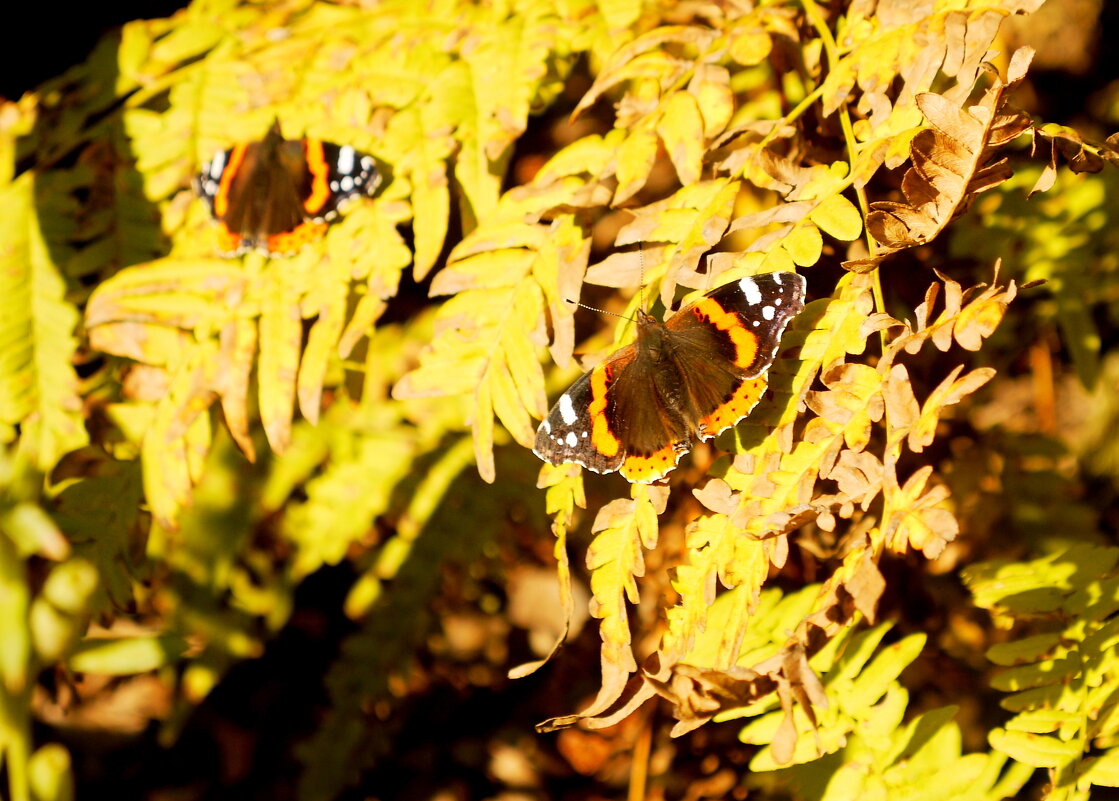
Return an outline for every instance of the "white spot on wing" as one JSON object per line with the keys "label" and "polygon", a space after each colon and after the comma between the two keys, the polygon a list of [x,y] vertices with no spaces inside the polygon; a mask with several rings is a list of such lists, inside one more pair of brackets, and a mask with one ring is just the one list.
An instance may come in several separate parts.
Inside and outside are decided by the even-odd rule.
{"label": "white spot on wing", "polygon": [[778,286],[782,286],[783,284],[782,273],[772,273],[773,279]]}
{"label": "white spot on wing", "polygon": [[565,439],[565,443],[570,447],[575,447],[578,443],[578,437],[574,431],[569,431]]}
{"label": "white spot on wing", "polygon": [[746,297],[748,305],[755,305],[761,302],[762,296],[760,289],[752,277],[744,277],[739,282],[740,289]]}
{"label": "white spot on wing", "polygon": [[769,305],[762,308],[762,315],[765,320],[770,320],[774,319],[775,314],[775,310],[773,306]]}
{"label": "white spot on wing", "polygon": [[558,409],[562,420],[565,425],[570,426],[574,424],[577,419],[577,415],[573,406],[572,401],[569,395],[563,394],[559,400],[558,405]]}
{"label": "white spot on wing", "polygon": [[352,173],[356,156],[354,148],[348,145],[340,148],[338,156],[337,167],[338,171],[344,174]]}
{"label": "white spot on wing", "polygon": [[208,173],[212,180],[218,181],[226,165],[226,155],[225,151],[219,151],[210,163],[208,167]]}

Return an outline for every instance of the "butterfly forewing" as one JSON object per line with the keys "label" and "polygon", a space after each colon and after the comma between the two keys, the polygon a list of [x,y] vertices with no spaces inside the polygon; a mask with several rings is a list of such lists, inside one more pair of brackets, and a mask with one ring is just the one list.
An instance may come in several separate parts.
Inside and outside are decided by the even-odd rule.
{"label": "butterfly forewing", "polygon": [[[697,347],[707,354],[717,350],[744,378],[762,374],[771,364],[786,326],[804,307],[805,278],[795,273],[781,272],[748,277],[720,286],[669,319],[665,326],[675,335],[690,341],[698,340]],[[711,344],[716,329],[719,333],[716,344]]]}
{"label": "butterfly forewing", "polygon": [[316,219],[330,220],[357,195],[373,195],[383,179],[372,157],[362,153],[350,146],[308,139],[304,144],[307,150],[306,161],[322,180],[304,195],[307,214]]}
{"label": "butterfly forewing", "polygon": [[[604,473],[617,470],[622,463],[625,455],[620,442],[601,424],[605,418],[605,391],[611,381],[604,363],[578,378],[557,401],[538,429],[534,445],[536,455],[552,464],[577,463],[595,472]],[[592,379],[597,389],[599,398],[596,402]],[[630,359],[634,349],[630,345]]]}
{"label": "butterfly forewing", "polygon": [[734,425],[750,413],[767,387],[766,373],[773,361],[787,323],[803,309],[804,278],[794,273],[773,273],[746,278],[719,287],[677,313],[666,324],[677,344],[678,358],[689,367],[681,371],[688,384],[689,411],[700,439],[707,439]]}

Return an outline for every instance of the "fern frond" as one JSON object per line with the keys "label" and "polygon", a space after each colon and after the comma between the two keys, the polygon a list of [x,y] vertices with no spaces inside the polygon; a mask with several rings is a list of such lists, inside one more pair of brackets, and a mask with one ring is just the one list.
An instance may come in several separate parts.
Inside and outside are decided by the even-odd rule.
{"label": "fern frond", "polygon": [[564,613],[564,622],[562,630],[549,653],[544,659],[517,666],[509,671],[509,678],[520,678],[531,674],[547,663],[563,644],[566,639],[575,610],[570,565],[567,550],[567,534],[577,507],[585,509],[586,503],[581,471],[577,465],[569,464],[557,466],[546,464],[542,467],[538,487],[546,489],[546,512],[552,519],[552,531],[556,538],[553,554],[556,560],[560,600]]}
{"label": "fern frond", "polygon": [[78,392],[78,380],[73,364],[78,342],[73,334],[79,318],[76,309],[65,299],[66,283],[51,257],[36,214],[34,175],[26,173],[12,182],[0,187],[0,237],[6,244],[0,257],[0,424],[10,432],[18,425],[22,431],[21,439],[36,465],[47,473],[64,454],[88,443]]}
{"label": "fern frond", "polygon": [[192,488],[201,474],[212,440],[212,431],[207,410],[215,396],[212,370],[217,361],[217,344],[209,340],[185,348],[181,359],[171,374],[166,394],[155,406],[150,425],[144,433],[141,450],[145,495],[153,515],[164,529],[174,529],[179,511],[190,503]]}
{"label": "fern frond", "polygon": [[371,522],[388,510],[395,488],[410,472],[418,455],[416,442],[403,425],[382,419],[375,430],[362,431],[358,421],[342,419],[345,411],[339,406],[339,411],[324,418],[319,435],[327,439],[329,450],[322,470],[305,485],[306,501],[288,504],[283,521],[283,535],[296,549],[291,568],[293,576],[298,579],[310,574],[324,565],[337,565],[353,545],[368,534]]}
{"label": "fern frond", "polygon": [[991,680],[994,687],[1008,694],[1001,704],[1016,715],[989,734],[992,747],[1028,767],[1048,769],[1051,786],[1049,798],[1087,798],[1092,786],[1116,786],[1119,757],[1119,717],[1115,700],[1119,695],[1115,646],[1119,639],[1119,578],[1116,574],[1119,549],[1083,544],[1025,563],[988,562],[966,568],[963,576],[978,605],[989,610],[997,620],[1022,624],[1024,637],[989,648],[988,658],[1003,669]]}
{"label": "fern frond", "polygon": [[603,683],[598,698],[580,715],[586,717],[597,714],[605,709],[619,697],[629,677],[637,668],[630,645],[630,634],[626,603],[638,604],[639,592],[635,579],[645,573],[643,550],[655,547],[658,537],[658,516],[664,509],[668,494],[661,489],[634,483],[631,488],[632,500],[619,499],[603,507],[596,517],[592,529],[597,534],[587,553],[587,567],[591,571],[592,615],[602,621],[600,625],[603,640],[602,659]]}
{"label": "fern frond", "polygon": [[1034,150],[1041,150],[1047,148],[1049,152],[1048,161],[1027,197],[1032,197],[1035,193],[1049,191],[1055,184],[1058,178],[1057,163],[1059,154],[1067,161],[1070,171],[1075,174],[1100,172],[1106,163],[1119,165],[1119,135],[1113,134],[1104,143],[1084,139],[1075,129],[1049,122],[1034,129]]}
{"label": "fern frond", "polygon": [[957,80],[949,96],[957,104],[965,99],[1004,19],[1011,13],[1036,9],[1041,3],[1036,0],[1011,0],[1007,2],[973,2],[964,9],[937,9],[925,16],[927,7],[917,7],[869,19],[857,11],[847,19],[846,29],[838,42],[843,55],[822,84],[823,113],[828,116],[842,107],[857,84],[865,102],[889,103],[886,92],[897,78],[902,78],[902,88],[892,105],[901,106],[912,104],[921,93],[929,91],[939,71]]}
{"label": "fern frond", "polygon": [[110,608],[125,608],[134,598],[134,580],[143,564],[135,552],[134,538],[142,523],[143,489],[139,466],[136,462],[106,461],[97,471],[62,488],[58,496],[55,517],[58,526],[72,545],[74,554],[87,560],[97,568],[100,592],[104,594]]}
{"label": "fern frond", "polygon": [[[868,318],[864,326],[867,333],[888,328],[902,328],[883,355],[884,366],[889,367],[902,352],[914,355],[920,352],[924,344],[931,341],[938,350],[946,353],[954,343],[970,351],[978,350],[999,325],[1009,305],[1017,296],[1018,288],[1012,279],[1004,288],[996,283],[989,285],[981,284],[964,291],[959,283],[946,276],[940,276],[943,283],[930,285],[922,302],[915,308],[915,319],[913,323],[898,321],[888,315],[879,313]],[[943,289],[944,307],[934,318],[933,312]]]}
{"label": "fern frond", "polygon": [[[804,494],[812,485],[819,470],[830,463],[829,450],[834,449],[837,456],[846,420],[833,428],[820,417],[809,423],[809,431],[788,451],[779,445],[790,432],[785,429],[795,417],[797,403],[818,371],[842,356],[842,347],[861,351],[863,339],[856,332],[870,302],[865,280],[856,280],[842,284],[833,300],[818,303],[820,311],[815,314],[811,304],[795,322],[782,344],[789,349],[799,347],[800,359],[792,376],[784,360],[778,360],[770,373],[771,392],[790,398],[755,414],[736,430],[737,441],[743,444],[756,443],[739,451],[724,480],[739,494],[734,524],[752,536],[762,538],[784,531],[789,512],[796,510],[806,502]],[[853,397],[867,398],[872,392],[859,391]],[[828,436],[814,428],[829,429]],[[853,409],[860,401],[852,401]]]}
{"label": "fern frond", "polygon": [[906,696],[894,692],[849,734],[834,763],[822,760],[791,766],[773,775],[780,785],[795,789],[806,801],[827,801],[831,787],[843,787],[850,797],[861,797],[869,793],[880,793],[891,798],[918,797],[932,801],[995,801],[1016,796],[1030,778],[1032,770],[998,753],[963,753],[963,737],[959,726],[952,720],[956,707],[944,707],[928,711],[903,724],[898,711]]}
{"label": "fern frond", "polygon": [[[707,277],[698,278],[698,266],[703,255],[722,239],[731,218],[735,198],[739,190],[738,183],[723,178],[683,187],[667,198],[633,210],[634,219],[620,230],[614,244],[621,247],[642,242],[664,243],[658,252],[652,251],[644,266],[646,282],[653,286],[659,283],[661,300],[669,309],[673,306],[678,282],[698,288]],[[609,257],[586,271],[587,283],[609,286],[633,286],[639,283],[642,262],[631,258],[623,261]]]}
{"label": "fern frond", "polygon": [[907,203],[881,201],[872,204],[867,219],[868,230],[881,245],[883,255],[930,241],[953,219],[964,211],[976,195],[1005,181],[1012,174],[1006,159],[995,159],[995,152],[1030,127],[1029,117],[1022,112],[1008,107],[1004,96],[1022,82],[1033,52],[1023,47],[1013,55],[1005,82],[999,81],[985,93],[978,104],[963,110],[948,97],[929,93],[919,95],[916,102],[930,125],[913,138],[909,149],[913,165],[903,178],[902,189]]}
{"label": "fern frond", "polygon": [[[740,732],[740,739],[764,746],[751,762],[751,770],[762,771],[813,760],[842,748],[854,731],[876,725],[887,731],[897,727],[905,710],[906,692],[897,682],[898,675],[921,652],[924,636],[914,635],[884,649],[879,644],[891,626],[884,624],[858,634],[850,627],[832,631],[826,645],[810,655],[800,645],[789,643],[788,630],[798,626],[828,593],[817,584],[784,598],[776,589],[757,593],[744,586],[722,594],[710,607],[710,627],[696,638],[694,648],[674,667],[667,680],[650,679],[660,693],[675,704],[676,732],[686,731],[712,718],[722,721],[746,717],[755,719]],[[744,601],[753,607],[750,627],[738,640],[730,669],[715,670],[693,667],[719,661],[726,654],[726,631],[738,628],[737,619]]]}
{"label": "fern frond", "polygon": [[988,262],[1000,257],[1007,273],[1022,282],[1045,281],[1049,295],[1036,310],[1044,323],[1055,322],[1080,378],[1086,387],[1093,387],[1099,379],[1101,332],[1095,322],[1097,313],[1114,314],[1112,292],[1119,263],[1114,206],[1105,200],[1119,187],[1119,174],[1110,169],[1096,175],[1061,175],[1053,191],[1027,198],[1028,189],[1039,179],[1040,169],[1029,166],[984,197],[972,212],[978,218],[975,227],[952,229],[951,251],[954,256],[966,254]]}
{"label": "fern frond", "polygon": [[521,445],[531,446],[534,434],[531,417],[542,418],[546,407],[543,372],[534,350],[545,343],[543,320],[546,301],[555,315],[553,346],[562,358],[573,337],[569,308],[557,290],[562,285],[573,285],[583,271],[588,250],[585,235],[570,215],[563,215],[550,225],[528,226],[510,221],[531,201],[507,197],[508,215],[477,229],[452,252],[449,263],[432,284],[432,294],[455,294],[439,311],[435,338],[420,356],[420,365],[393,387],[394,398],[406,398],[474,393],[474,409],[471,415],[480,472],[490,482],[494,478],[492,452],[494,415]]}

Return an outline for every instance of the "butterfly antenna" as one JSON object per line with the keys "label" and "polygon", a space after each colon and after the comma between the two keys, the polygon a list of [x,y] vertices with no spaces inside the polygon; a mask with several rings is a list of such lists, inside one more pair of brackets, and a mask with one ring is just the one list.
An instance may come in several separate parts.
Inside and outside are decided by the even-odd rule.
{"label": "butterfly antenna", "polygon": [[644,292],[645,283],[644,282],[644,248],[642,247],[639,251],[640,279],[639,288],[639,299],[640,307],[643,311],[645,309]]}
{"label": "butterfly antenna", "polygon": [[609,316],[617,317],[628,320],[632,322],[638,322],[633,318],[620,313],[614,312],[589,305],[569,298],[564,298],[565,302],[592,311]]}
{"label": "butterfly antenna", "polygon": [[[593,311],[610,316],[618,317],[636,323],[635,319],[626,315],[591,306],[569,298],[564,298],[565,302],[569,303],[588,310]],[[639,309],[644,310],[644,249],[639,249],[640,277],[639,294],[640,302]]]}

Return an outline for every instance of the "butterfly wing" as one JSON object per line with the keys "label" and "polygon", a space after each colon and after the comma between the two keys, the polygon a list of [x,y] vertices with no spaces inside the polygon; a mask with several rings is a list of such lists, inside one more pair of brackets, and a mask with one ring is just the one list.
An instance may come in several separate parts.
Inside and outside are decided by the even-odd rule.
{"label": "butterfly wing", "polygon": [[303,141],[303,160],[306,166],[302,189],[304,209],[307,217],[317,221],[330,220],[355,196],[373,194],[383,179],[372,157],[362,153],[348,145],[341,145],[310,138]]}
{"label": "butterfly wing", "polygon": [[673,365],[659,365],[634,345],[628,345],[583,375],[560,397],[538,429],[534,449],[537,455],[554,465],[572,461],[600,474],[619,470],[631,482],[650,482],[661,478],[673,468],[686,450],[687,427],[680,415],[674,412],[671,394],[659,391],[658,387],[679,386],[679,381],[665,380],[662,370],[671,370]]}
{"label": "butterfly wing", "polygon": [[607,391],[618,373],[622,373],[635,357],[635,347],[631,345],[622,349],[575,381],[558,399],[538,429],[534,445],[536,455],[552,464],[577,463],[595,472],[605,473],[617,470],[624,460],[625,452],[616,432],[611,428],[607,411],[610,400]]}
{"label": "butterfly wing", "polygon": [[682,378],[685,414],[704,440],[712,437],[744,418],[756,404],[767,385],[766,374],[776,355],[781,338],[790,320],[803,309],[805,285],[803,277],[795,273],[783,272],[748,277],[717,288],[698,301],[679,311],[666,324],[673,346],[672,357]]}

